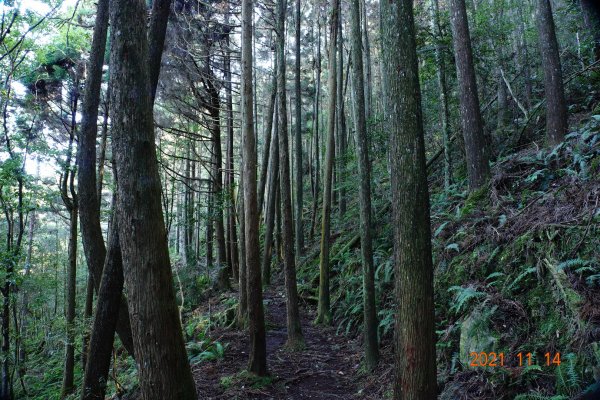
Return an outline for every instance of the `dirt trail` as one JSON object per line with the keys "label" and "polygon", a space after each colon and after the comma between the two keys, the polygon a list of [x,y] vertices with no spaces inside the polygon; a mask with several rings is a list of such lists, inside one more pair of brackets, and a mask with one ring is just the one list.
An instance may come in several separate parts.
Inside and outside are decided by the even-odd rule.
{"label": "dirt trail", "polygon": [[211,336],[223,343],[229,343],[223,359],[194,365],[193,370],[200,399],[283,399],[287,400],[306,399],[354,399],[365,398],[360,393],[359,381],[360,349],[355,341],[336,335],[334,328],[313,325],[315,311],[305,307],[301,307],[302,325],[306,346],[304,350],[293,352],[284,347],[287,338],[286,327],[286,309],[283,285],[277,285],[267,290],[264,296],[266,308],[268,365],[269,372],[273,378],[271,384],[258,388],[243,387],[242,383],[226,387],[221,384],[221,379],[235,374],[245,369],[248,358],[248,338],[246,332],[222,329],[214,331]]}

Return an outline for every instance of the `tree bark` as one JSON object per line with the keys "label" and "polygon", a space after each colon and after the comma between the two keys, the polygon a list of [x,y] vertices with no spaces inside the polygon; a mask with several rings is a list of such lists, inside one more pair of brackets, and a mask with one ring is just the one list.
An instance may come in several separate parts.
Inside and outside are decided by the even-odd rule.
{"label": "tree bark", "polygon": [[360,184],[359,189],[360,238],[361,242],[361,258],[363,269],[363,335],[365,354],[365,365],[367,370],[373,370],[379,361],[379,353],[377,337],[377,330],[378,326],[376,309],[373,254],[372,246],[371,197],[371,164],[369,156],[368,132],[366,120],[363,65],[362,40],[360,18],[360,0],[352,0],[350,8],[351,42],[352,50],[351,54],[353,67],[352,72],[354,95],[356,105],[354,109],[356,153]]}
{"label": "tree bark", "polygon": [[543,69],[544,73],[544,82],[546,102],[546,132],[548,144],[554,146],[562,142],[568,129],[568,114],[564,90],[562,70],[558,44],[556,36],[555,27],[550,0],[537,0],[537,6],[536,19],[539,36],[539,43]]}
{"label": "tree bark", "polygon": [[[265,285],[270,284],[271,272],[271,264],[273,249],[273,233],[274,229],[277,188],[279,184],[279,141],[278,137],[279,127],[277,123],[273,132],[273,142],[270,149],[269,165],[268,188],[266,211],[264,246],[262,269],[262,280]],[[277,109],[275,112],[275,118],[279,118]]]}
{"label": "tree bark", "polygon": [[[108,252],[105,263],[103,276],[98,294],[98,299],[89,348],[89,361],[86,365],[81,400],[102,400],[105,396],[114,338],[114,334],[119,314],[128,310],[120,310],[121,298],[112,293],[122,293],[124,281],[123,275],[120,242],[118,236],[118,226],[114,215],[115,211],[113,206],[113,221],[111,225],[108,242]],[[114,205],[117,199],[113,198]]]}
{"label": "tree bark", "polygon": [[437,65],[437,77],[440,94],[440,116],[442,131],[444,154],[444,187],[447,191],[452,183],[452,163],[451,152],[449,116],[448,91],[448,87],[446,73],[446,63],[442,41],[442,31],[439,16],[440,12],[438,0],[432,0],[431,8],[432,16],[432,26],[435,33],[435,54]]}
{"label": "tree bark", "polygon": [[595,0],[580,0],[580,5],[582,10],[584,21],[585,27],[590,33],[593,39],[594,43],[594,60],[596,61],[600,60],[600,4]]}
{"label": "tree bark", "polygon": [[433,278],[428,186],[418,69],[412,0],[401,0],[393,3],[381,2],[382,59],[388,85],[386,92],[387,116],[385,127],[390,134],[391,187],[392,195],[392,223],[394,230],[394,254],[397,309],[395,325],[395,366],[394,399],[429,400],[437,397]]}
{"label": "tree bark", "polygon": [[[262,212],[264,203],[265,191],[269,161],[270,149],[272,144],[273,130],[273,125],[275,108],[277,89],[277,76],[274,72],[272,80],[272,89],[267,112],[266,125],[264,132],[265,144],[263,153],[261,173],[259,182],[258,205],[259,212]],[[275,60],[275,71],[277,68],[277,63]]]}
{"label": "tree bark", "polygon": [[330,240],[331,206],[332,189],[333,167],[334,162],[336,103],[337,83],[337,37],[339,8],[340,0],[331,0],[330,40],[329,57],[329,66],[328,89],[329,96],[328,105],[328,134],[326,154],[322,212],[321,243],[320,244],[320,279],[319,292],[318,313],[316,322],[328,325],[331,323],[329,273],[330,268],[329,264]]}
{"label": "tree bark", "polygon": [[[298,305],[298,297],[296,279],[296,267],[294,249],[294,230],[292,212],[292,207],[289,153],[287,117],[286,90],[285,80],[286,74],[285,45],[285,17],[287,6],[287,0],[278,0],[277,7],[277,48],[278,68],[277,72],[278,86],[278,120],[279,130],[278,134],[279,148],[279,184],[282,208],[282,238],[286,296],[287,326],[287,346],[294,348],[302,346],[304,341],[302,333]],[[298,135],[299,113],[299,107],[296,111],[296,126],[296,145],[300,146]],[[301,206],[297,216],[297,220],[301,218]],[[295,54],[299,57],[299,47]],[[298,177],[301,182],[301,170]],[[299,96],[298,86],[296,95]],[[296,24],[298,34],[299,28]],[[296,105],[300,106],[297,100]]]}
{"label": "tree bark", "polygon": [[490,175],[489,156],[484,134],[472,54],[472,49],[465,3],[465,0],[451,0],[450,5],[455,57],[460,98],[460,108],[461,120],[465,145],[468,178],[470,191],[477,189],[488,181]]}
{"label": "tree bark", "polygon": [[267,375],[266,343],[260,267],[259,234],[259,219],[257,203],[257,167],[256,142],[254,126],[254,119],[252,69],[252,22],[253,0],[242,0],[242,68],[241,89],[243,112],[242,130],[244,151],[243,158],[245,226],[245,243],[247,275],[248,313],[250,340],[250,350],[248,370],[259,376]]}
{"label": "tree bark", "polygon": [[[78,152],[78,188],[80,224],[83,247],[89,271],[92,276],[95,291],[98,292],[102,276],[103,267],[107,253],[100,223],[100,207],[99,186],[96,175],[96,146],[98,107],[100,102],[100,95],[102,76],[102,69],[106,44],[109,14],[109,0],[99,0],[98,5],[88,68],[88,74],[85,85],[81,111],[82,117],[79,137]],[[132,334],[128,314],[126,313],[119,318],[116,329],[124,346],[130,355],[134,354]],[[121,293],[111,293],[115,298],[122,299]],[[125,302],[121,307],[126,310],[127,306]],[[103,126],[103,140],[106,133]]]}
{"label": "tree bark", "polygon": [[161,203],[161,192],[155,144],[152,107],[152,91],[148,65],[158,61],[149,57],[146,30],[146,7],[143,1],[113,0],[111,4],[111,105],[113,144],[118,184],[117,197],[117,216],[119,237],[122,249],[124,277],[130,300],[130,314],[141,390],[143,399],[167,398],[196,399],[196,392],[185,349],[174,291],[166,234]]}
{"label": "tree bark", "polygon": [[296,170],[296,216],[295,220],[296,224],[295,249],[295,253],[298,258],[302,255],[304,244],[303,209],[303,171],[302,138],[302,103],[301,80],[301,54],[300,50],[301,42],[301,7],[300,0],[296,0],[295,21],[295,148]]}

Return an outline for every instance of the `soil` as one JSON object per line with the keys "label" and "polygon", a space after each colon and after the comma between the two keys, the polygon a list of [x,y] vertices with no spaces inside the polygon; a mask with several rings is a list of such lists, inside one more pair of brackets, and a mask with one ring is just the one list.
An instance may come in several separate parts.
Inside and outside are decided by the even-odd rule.
{"label": "soil", "polygon": [[228,346],[223,359],[203,363],[192,366],[197,386],[198,397],[202,399],[284,399],[288,400],[305,399],[362,399],[373,398],[373,390],[368,395],[364,388],[372,385],[375,374],[369,376],[361,372],[361,348],[357,340],[336,334],[335,328],[314,325],[315,310],[306,304],[301,307],[302,327],[305,340],[305,349],[293,351],[285,347],[287,337],[285,292],[280,281],[265,292],[264,299],[266,315],[268,366],[271,380],[268,384],[257,387],[251,387],[248,380],[234,380],[228,385],[222,385],[222,378],[233,377],[245,369],[248,361],[249,342],[247,332],[223,328],[212,331],[211,336],[215,339]]}

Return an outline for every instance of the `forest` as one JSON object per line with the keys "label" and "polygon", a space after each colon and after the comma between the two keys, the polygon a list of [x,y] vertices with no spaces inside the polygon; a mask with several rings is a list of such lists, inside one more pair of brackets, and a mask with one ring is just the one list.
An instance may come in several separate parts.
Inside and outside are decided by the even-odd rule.
{"label": "forest", "polygon": [[589,0],[0,0],[0,400],[28,399],[135,400],[255,399],[534,400],[600,400],[600,1]]}

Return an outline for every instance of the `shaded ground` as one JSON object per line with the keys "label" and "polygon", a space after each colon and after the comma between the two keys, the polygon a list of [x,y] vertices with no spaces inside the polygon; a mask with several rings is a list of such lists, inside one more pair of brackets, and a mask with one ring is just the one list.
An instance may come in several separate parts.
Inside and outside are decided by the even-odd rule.
{"label": "shaded ground", "polygon": [[[199,399],[207,399],[362,399],[370,397],[360,390],[365,378],[360,371],[360,347],[356,341],[337,335],[334,328],[313,325],[315,315],[313,310],[307,307],[301,307],[302,326],[307,348],[300,351],[290,351],[285,348],[286,337],[286,315],[284,291],[281,285],[275,285],[264,294],[266,309],[268,366],[273,381],[261,387],[247,387],[247,382],[232,382],[228,379],[246,368],[249,347],[247,333],[242,331],[220,329],[213,331],[211,336],[221,342],[229,344],[223,359],[194,365],[193,372],[197,385]],[[221,384],[224,377],[226,384]]]}

